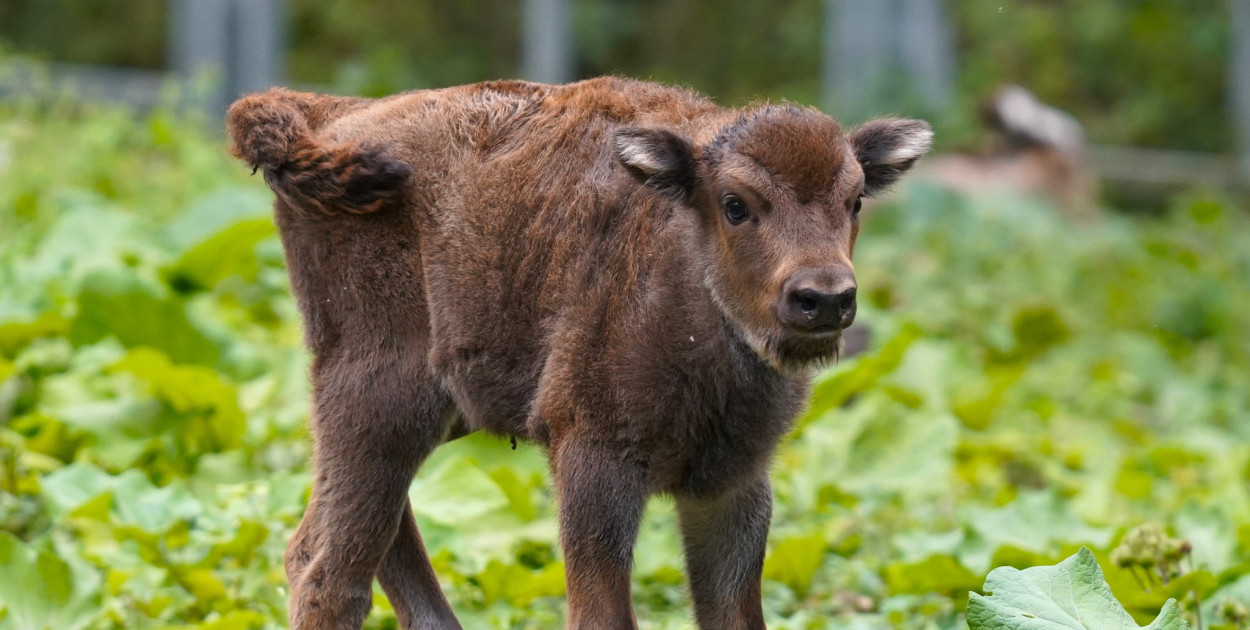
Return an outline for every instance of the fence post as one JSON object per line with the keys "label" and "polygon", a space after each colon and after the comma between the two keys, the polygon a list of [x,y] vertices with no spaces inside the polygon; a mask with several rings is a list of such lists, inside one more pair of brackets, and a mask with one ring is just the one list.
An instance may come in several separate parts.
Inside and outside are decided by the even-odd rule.
{"label": "fence post", "polygon": [[1238,144],[1237,149],[1239,156],[1239,173],[1243,183],[1250,183],[1250,0],[1230,0],[1230,8],[1232,15],[1232,48],[1230,55],[1228,84],[1230,92],[1230,106]]}
{"label": "fence post", "polygon": [[523,0],[522,7],[522,56],[521,73],[526,79],[548,83],[560,83],[573,79],[574,69],[571,30],[571,19],[568,0]]}
{"label": "fence post", "polygon": [[230,40],[228,30],[229,0],[173,0],[171,4],[168,54],[171,60],[171,66],[186,82],[206,75],[212,83],[210,90],[205,96],[208,102],[203,105],[217,112],[224,109],[227,103],[226,86],[230,54],[229,50]]}
{"label": "fence post", "polygon": [[925,100],[925,104],[934,109],[943,108],[949,105],[953,96],[954,74],[954,49],[951,31],[942,6],[942,0],[902,0],[901,18],[898,33],[902,66],[915,85],[919,96]]}
{"label": "fence post", "polygon": [[234,0],[233,22],[235,37],[230,69],[229,95],[232,99],[242,94],[266,90],[283,80],[282,55],[284,42],[283,9],[281,0]]}
{"label": "fence post", "polygon": [[833,115],[850,120],[860,120],[872,114],[918,105],[927,110],[936,111],[949,104],[953,92],[954,56],[950,32],[940,0],[827,0],[823,39],[823,101]]}
{"label": "fence post", "polygon": [[206,75],[211,82],[203,105],[208,111],[222,112],[233,99],[246,92],[261,91],[282,80],[282,0],[172,0],[169,53],[172,68],[186,81],[198,79]]}

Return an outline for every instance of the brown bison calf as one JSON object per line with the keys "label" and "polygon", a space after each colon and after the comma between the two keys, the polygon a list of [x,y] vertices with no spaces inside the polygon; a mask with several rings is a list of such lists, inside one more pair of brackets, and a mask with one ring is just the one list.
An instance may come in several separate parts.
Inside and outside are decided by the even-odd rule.
{"label": "brown bison calf", "polygon": [[648,495],[665,492],[676,499],[698,623],[701,628],[763,628],[759,581],[772,505],[767,462],[804,403],[811,369],[836,357],[840,333],[854,318],[856,286],[851,263],[861,199],[888,187],[928,149],[932,132],[924,121],[880,119],[846,134],[833,119],[809,108],[781,104],[726,110],[690,91],[607,77],[558,87],[508,81],[415,92],[378,100],[330,97],[276,90],[240,99],[227,114],[234,152],[260,171],[276,194],[276,218],[313,356],[315,471],[312,499],[287,553],[292,628],[359,629],[371,604],[371,580],[377,576],[405,628],[459,628],[432,569],[406,498],[420,462],[443,441],[479,429],[538,442],[549,452],[565,554],[570,628],[634,628],[629,585],[633,546]]}

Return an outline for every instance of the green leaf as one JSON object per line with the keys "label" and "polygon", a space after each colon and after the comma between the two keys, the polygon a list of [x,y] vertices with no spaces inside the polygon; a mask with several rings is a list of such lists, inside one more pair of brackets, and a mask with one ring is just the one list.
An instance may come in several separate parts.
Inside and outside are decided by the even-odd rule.
{"label": "green leaf", "polygon": [[245,563],[250,561],[252,556],[261,545],[265,542],[269,535],[269,531],[262,522],[252,519],[244,519],[238,525],[235,535],[232,539],[215,544],[210,550],[202,564],[209,565],[215,565],[223,559],[228,557],[237,559]]}
{"label": "green leaf", "polygon": [[530,487],[521,482],[514,470],[510,468],[500,467],[490,473],[490,477],[506,495],[512,511],[524,521],[531,521],[537,518],[538,513],[531,499]]}
{"label": "green leaf", "polygon": [[931,593],[954,595],[976,587],[979,581],[979,576],[973,573],[952,556],[936,554],[917,562],[892,564],[885,567],[882,577],[892,594],[906,594],[921,595]]}
{"label": "green leaf", "polygon": [[58,470],[44,478],[41,484],[41,491],[49,506],[51,515],[55,518],[59,519],[87,503],[117,487],[118,479],[87,463],[75,463]]}
{"label": "green leaf", "polygon": [[163,295],[137,278],[120,272],[105,273],[97,272],[84,279],[82,292],[78,296],[79,310],[71,325],[70,340],[76,345],[85,345],[105,338],[114,337],[127,347],[148,346],[160,349],[176,362],[215,366],[221,353],[219,347],[188,319],[185,306],[180,299]]}
{"label": "green leaf", "polygon": [[526,606],[536,598],[563,595],[565,591],[564,565],[560,563],[553,563],[537,571],[527,569],[517,564],[506,564],[497,560],[490,563],[475,579],[482,590],[485,603],[490,604],[501,599],[517,606]]}
{"label": "green leaf", "polygon": [[0,630],[75,630],[87,626],[98,614],[98,576],[76,575],[70,565],[54,555],[25,544],[21,540],[6,532],[0,532],[0,600]]}
{"label": "green leaf", "polygon": [[148,383],[153,393],[175,413],[184,418],[202,420],[198,422],[189,421],[180,432],[179,439],[196,448],[188,449],[194,452],[225,450],[239,446],[246,424],[246,419],[239,406],[234,388],[222,382],[217,373],[206,367],[191,365],[175,365],[163,354],[150,348],[137,348],[112,366],[112,370],[133,373]]}
{"label": "green leaf", "polygon": [[1012,321],[1012,329],[1016,344],[1016,356],[1025,359],[1030,359],[1039,355],[1049,349],[1066,341],[1070,334],[1070,329],[1058,312],[1052,306],[1040,305],[1022,309],[1016,312]]}
{"label": "green leaf", "polygon": [[141,472],[130,470],[118,477],[118,485],[113,490],[116,521],[118,525],[132,527],[146,534],[162,534],[178,522],[192,519],[201,512],[201,505],[180,482],[159,488],[154,487]]}
{"label": "green leaf", "polygon": [[903,405],[891,401],[874,410],[865,406],[862,411],[870,416],[863,419],[860,432],[851,443],[846,463],[847,473],[842,485],[848,490],[861,496],[898,493],[907,497],[935,493],[945,489],[952,474],[952,457],[957,441],[958,423],[952,416],[944,413],[928,416],[911,412]]}
{"label": "green leaf", "polygon": [[186,626],[188,630],[192,627],[196,630],[250,630],[254,628],[261,628],[265,626],[266,619],[264,615],[255,611],[247,610],[233,610],[223,615],[193,626]]}
{"label": "green leaf", "polygon": [[177,581],[201,603],[210,603],[217,600],[227,597],[226,589],[220,580],[209,569],[197,568],[186,570],[176,570]]}
{"label": "green leaf", "polygon": [[[194,518],[203,510],[200,502],[194,498],[182,483],[176,482],[164,487],[156,488],[139,469],[128,470],[117,476],[112,476],[88,464],[76,463],[59,470],[43,479],[42,489],[55,515],[79,515],[84,506],[99,507],[95,501],[105,494],[111,496],[107,515],[113,526],[153,535],[162,534],[176,523]],[[102,516],[92,510],[91,516]]]}
{"label": "green leaf", "polygon": [[[989,595],[971,594],[966,615],[971,630],[1078,630],[1137,630],[1141,629],[1113,595],[1093,554],[1087,547],[1057,565],[1020,570],[1002,566],[988,574],[984,589]],[[1149,630],[1187,630],[1189,625],[1181,616],[1175,600],[1168,600],[1157,618],[1144,629]]]}
{"label": "green leaf", "polygon": [[968,525],[985,544],[981,555],[969,550],[960,557],[969,566],[985,570],[989,558],[1000,549],[1007,547],[1037,553],[1051,552],[1057,554],[1061,542],[1070,543],[1072,549],[1078,544],[1088,544],[1099,549],[1110,542],[1112,532],[1087,525],[1071,511],[1069,502],[1053,490],[1021,492],[1013,502],[998,508],[971,507],[966,510]]}
{"label": "green leaf", "polygon": [[248,281],[254,281],[260,266],[255,251],[256,245],[262,240],[276,233],[272,220],[266,219],[244,220],[230,226],[187,251],[167,272],[170,284],[176,288],[198,290],[211,289],[220,281],[231,276],[239,276]]}
{"label": "green leaf", "polygon": [[189,249],[209,235],[218,234],[233,224],[263,218],[267,221],[272,204],[272,195],[262,187],[250,186],[248,187],[224,187],[198,198],[175,220],[171,222],[166,230],[167,237],[181,249]]}
{"label": "green leaf", "polygon": [[49,311],[32,320],[26,321],[7,321],[0,324],[0,355],[12,357],[33,340],[43,337],[59,336],[65,334],[68,328],[67,322],[55,311]]}
{"label": "green leaf", "polygon": [[464,457],[456,457],[447,460],[433,470],[421,471],[411,488],[409,494],[414,512],[418,515],[439,523],[449,525],[464,524],[484,515],[509,505],[508,497],[496,482],[471,459]]}
{"label": "green leaf", "polygon": [[784,583],[800,597],[804,597],[808,591],[816,571],[822,562],[827,543],[821,534],[817,533],[809,536],[797,536],[784,539],[777,543],[765,559],[764,577]]}

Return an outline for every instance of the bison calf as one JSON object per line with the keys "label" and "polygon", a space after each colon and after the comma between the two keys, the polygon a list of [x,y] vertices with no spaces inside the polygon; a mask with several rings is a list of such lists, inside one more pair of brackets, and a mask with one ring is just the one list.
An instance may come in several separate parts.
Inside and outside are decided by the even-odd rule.
{"label": "bison calf", "polygon": [[234,152],[262,173],[277,197],[275,213],[313,361],[315,470],[312,499],[286,555],[293,629],[358,629],[369,610],[374,576],[388,593],[403,628],[459,628],[433,573],[405,492],[421,461],[448,438],[478,430],[535,441],[549,452],[566,560],[569,628],[635,628],[630,593],[632,549],[648,495],[665,492],[676,500],[698,624],[702,629],[763,628],[759,581],[772,506],[767,462],[804,403],[811,370],[835,358],[841,333],[855,318],[856,286],[851,261],[862,197],[878,194],[900,177],[929,148],[932,132],[924,121],[883,118],[845,133],[833,119],[809,108],[783,104],[726,110],[689,91],[613,77],[559,86],[507,81],[414,92],[377,100],[320,96],[277,89],[239,100],[227,114]]}

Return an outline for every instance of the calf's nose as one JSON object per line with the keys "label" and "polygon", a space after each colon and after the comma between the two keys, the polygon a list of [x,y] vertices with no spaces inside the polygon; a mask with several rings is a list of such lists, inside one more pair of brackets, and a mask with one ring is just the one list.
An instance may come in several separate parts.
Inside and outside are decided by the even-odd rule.
{"label": "calf's nose", "polygon": [[848,327],[853,321],[856,310],[856,287],[853,279],[841,274],[819,273],[805,273],[799,272],[788,281],[783,289],[783,302],[778,314],[784,325],[807,332],[825,332]]}

